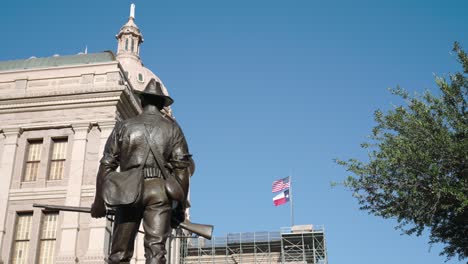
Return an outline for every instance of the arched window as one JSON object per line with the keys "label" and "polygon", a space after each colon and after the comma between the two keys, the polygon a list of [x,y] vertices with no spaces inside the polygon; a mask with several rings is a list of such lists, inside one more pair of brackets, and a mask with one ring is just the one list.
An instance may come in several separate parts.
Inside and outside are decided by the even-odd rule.
{"label": "arched window", "polygon": [[140,72],[138,75],[138,81],[140,82],[144,82],[144,79],[142,74]]}
{"label": "arched window", "polygon": [[134,40],[132,37],[131,42],[131,51],[134,52]]}
{"label": "arched window", "polygon": [[125,49],[127,52],[128,48],[128,39],[126,39],[125,42]]}

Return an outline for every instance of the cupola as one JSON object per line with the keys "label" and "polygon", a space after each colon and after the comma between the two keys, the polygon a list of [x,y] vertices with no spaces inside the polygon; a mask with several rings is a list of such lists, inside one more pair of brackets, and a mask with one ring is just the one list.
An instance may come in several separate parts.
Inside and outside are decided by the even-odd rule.
{"label": "cupola", "polygon": [[139,57],[140,45],[143,41],[143,36],[140,30],[134,21],[135,19],[135,6],[132,2],[130,9],[130,15],[127,23],[123,25],[116,37],[118,41],[117,58],[122,57],[133,57],[139,61]]}

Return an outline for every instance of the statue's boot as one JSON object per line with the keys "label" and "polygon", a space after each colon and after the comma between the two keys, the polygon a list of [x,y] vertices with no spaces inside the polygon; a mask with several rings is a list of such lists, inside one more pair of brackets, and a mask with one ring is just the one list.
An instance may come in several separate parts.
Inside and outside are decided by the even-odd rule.
{"label": "statue's boot", "polygon": [[154,245],[150,245],[150,248],[146,248],[145,256],[146,260],[145,264],[166,264],[166,260],[165,256],[166,252],[164,245],[156,245],[152,244]]}

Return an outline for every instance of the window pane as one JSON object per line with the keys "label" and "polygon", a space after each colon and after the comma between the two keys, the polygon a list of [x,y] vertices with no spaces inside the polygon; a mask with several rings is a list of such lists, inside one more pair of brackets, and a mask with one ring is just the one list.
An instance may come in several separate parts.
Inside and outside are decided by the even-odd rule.
{"label": "window pane", "polygon": [[24,181],[34,181],[38,178],[37,177],[39,170],[39,162],[30,162],[26,163],[25,175],[24,176]]}
{"label": "window pane", "polygon": [[57,225],[58,213],[48,213],[44,215],[43,219],[41,235],[41,239],[55,239],[56,237]]}
{"label": "window pane", "polygon": [[67,145],[67,138],[62,138],[64,139],[54,139],[52,143],[52,151],[50,164],[49,171],[48,180],[58,180],[63,179],[65,159],[66,159]]}
{"label": "window pane", "polygon": [[13,247],[12,262],[14,264],[26,264],[28,260],[29,242],[30,238],[32,218],[32,213],[28,214],[22,214],[17,216],[17,220],[15,232],[15,239]]}
{"label": "window pane", "polygon": [[31,141],[29,142],[28,153],[27,161],[39,161],[41,156],[42,144],[42,140],[40,141]]}
{"label": "window pane", "polygon": [[35,140],[33,141],[29,141],[28,144],[28,152],[27,154],[25,168],[23,180],[26,181],[36,181],[39,170],[39,167],[42,150],[42,140]]}
{"label": "window pane", "polygon": [[54,264],[55,250],[58,214],[57,211],[53,213],[49,213],[45,214],[42,220],[42,224],[41,237],[40,245],[39,264]]}
{"label": "window pane", "polygon": [[55,250],[55,240],[43,240],[45,241],[41,241],[41,245],[39,259],[39,264],[54,264]]}
{"label": "window pane", "polygon": [[13,256],[12,261],[13,264],[27,264],[28,255],[29,247],[29,241],[19,241],[15,243],[15,248],[13,252]]}
{"label": "window pane", "polygon": [[61,159],[65,159],[66,157],[67,139],[54,139],[53,142],[52,155],[52,159],[54,160]]}
{"label": "window pane", "polygon": [[63,178],[64,161],[51,161],[50,172],[49,170],[49,175],[48,179],[51,180],[59,180]]}

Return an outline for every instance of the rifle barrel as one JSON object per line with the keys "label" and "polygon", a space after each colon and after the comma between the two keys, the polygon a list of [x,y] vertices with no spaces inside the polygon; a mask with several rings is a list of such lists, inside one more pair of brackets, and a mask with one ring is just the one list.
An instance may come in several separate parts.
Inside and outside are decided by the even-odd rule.
{"label": "rifle barrel", "polygon": [[[186,221],[188,222],[183,222],[178,225],[182,228],[192,232],[208,239],[211,239],[213,229],[213,225],[209,225],[197,224],[193,223]],[[58,205],[50,205],[33,203],[33,207],[39,208],[43,208],[46,210],[65,211],[74,212],[87,213],[91,213],[91,207],[64,206]],[[107,210],[107,215],[116,213],[112,210]]]}
{"label": "rifle barrel", "polygon": [[82,207],[68,206],[52,205],[38,204],[34,203],[32,207],[43,208],[47,210],[52,210],[65,211],[74,212],[89,213],[91,212],[91,208],[87,207]]}

